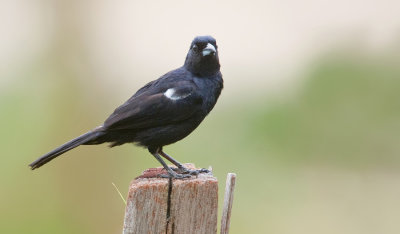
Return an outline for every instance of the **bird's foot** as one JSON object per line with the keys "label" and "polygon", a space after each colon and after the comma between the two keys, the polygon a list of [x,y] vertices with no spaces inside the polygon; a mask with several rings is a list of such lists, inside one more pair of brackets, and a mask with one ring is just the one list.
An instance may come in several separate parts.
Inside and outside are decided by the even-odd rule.
{"label": "bird's foot", "polygon": [[177,168],[173,168],[171,169],[181,174],[192,175],[197,175],[201,173],[207,173],[211,172],[209,170],[204,168],[196,170],[189,169],[183,166]]}
{"label": "bird's foot", "polygon": [[166,178],[181,179],[190,178],[191,176],[191,174],[184,174],[176,173],[175,171],[171,170],[167,172],[169,173],[167,174],[159,174],[158,176],[162,178]]}

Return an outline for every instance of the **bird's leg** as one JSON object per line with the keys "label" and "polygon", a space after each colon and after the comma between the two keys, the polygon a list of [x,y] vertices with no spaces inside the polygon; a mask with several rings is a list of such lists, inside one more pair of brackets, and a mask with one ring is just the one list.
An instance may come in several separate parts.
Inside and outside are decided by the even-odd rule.
{"label": "bird's leg", "polygon": [[170,156],[161,150],[159,152],[162,157],[163,157],[172,163],[176,166],[179,168],[177,169],[186,170],[188,169],[186,168],[180,163]]}
{"label": "bird's leg", "polygon": [[168,173],[168,175],[160,175],[160,177],[173,178],[177,179],[181,179],[190,177],[190,175],[185,175],[179,174],[174,171],[169,167],[167,165],[162,159],[159,155],[158,152],[152,153],[152,155],[161,163],[164,168]]}
{"label": "bird's leg", "polygon": [[198,170],[192,170],[185,167],[180,163],[170,156],[164,152],[163,153],[162,149],[160,150],[159,151],[160,155],[162,156],[166,159],[172,163],[176,166],[178,167],[178,171],[183,174],[198,175],[196,174],[203,173],[209,173],[209,170],[203,168]]}

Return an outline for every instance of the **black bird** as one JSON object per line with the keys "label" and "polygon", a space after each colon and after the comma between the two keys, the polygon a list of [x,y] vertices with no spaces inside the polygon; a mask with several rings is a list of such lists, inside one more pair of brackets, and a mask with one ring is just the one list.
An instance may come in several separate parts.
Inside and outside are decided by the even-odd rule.
{"label": "black bird", "polygon": [[[158,79],[150,82],[140,89],[129,99],[112,113],[102,125],[66,143],[41,157],[29,165],[32,170],[40,167],[60,155],[80,145],[95,145],[109,142],[111,147],[117,146],[127,143],[135,143],[140,146],[146,147],[149,151],[162,165],[167,171],[171,178],[183,178],[188,177],[192,174],[197,174],[204,170],[190,170],[163,152],[163,146],[177,142],[190,134],[202,121],[213,108],[217,101],[223,87],[223,81],[220,67],[216,40],[210,36],[197,36],[192,42],[183,66],[167,73]],[[161,156],[168,160],[178,167],[177,173],[166,165]]]}

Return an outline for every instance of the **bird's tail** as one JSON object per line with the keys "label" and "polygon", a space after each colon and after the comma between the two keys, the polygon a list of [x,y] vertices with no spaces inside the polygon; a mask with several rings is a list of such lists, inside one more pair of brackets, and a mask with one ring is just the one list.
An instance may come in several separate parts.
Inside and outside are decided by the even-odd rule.
{"label": "bird's tail", "polygon": [[97,128],[84,134],[72,140],[49,152],[36,160],[30,164],[29,165],[32,170],[38,168],[64,153],[83,144],[88,143],[94,140],[105,133],[100,130],[100,128]]}

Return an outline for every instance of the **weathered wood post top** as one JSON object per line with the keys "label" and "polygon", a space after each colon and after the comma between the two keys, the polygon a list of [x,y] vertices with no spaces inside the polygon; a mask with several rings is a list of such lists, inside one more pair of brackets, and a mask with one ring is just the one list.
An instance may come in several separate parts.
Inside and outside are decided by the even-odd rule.
{"label": "weathered wood post top", "polygon": [[[217,234],[218,187],[218,180],[210,173],[204,173],[185,179],[168,179],[156,177],[164,171],[161,167],[147,170],[140,176],[131,182],[129,190],[125,215],[123,233],[126,234],[155,234],[159,233],[168,234]],[[194,165],[190,164],[185,164],[189,168],[194,169]]]}

